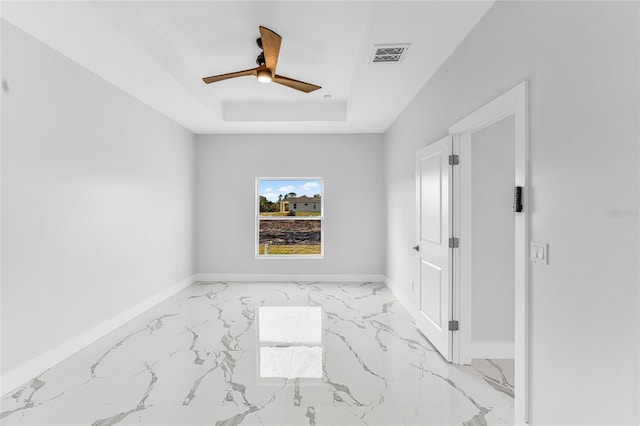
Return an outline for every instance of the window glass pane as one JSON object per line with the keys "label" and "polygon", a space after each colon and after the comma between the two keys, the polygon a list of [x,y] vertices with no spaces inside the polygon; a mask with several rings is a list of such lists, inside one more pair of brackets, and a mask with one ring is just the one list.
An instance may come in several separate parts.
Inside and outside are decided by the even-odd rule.
{"label": "window glass pane", "polygon": [[322,181],[318,179],[285,180],[265,179],[260,179],[258,184],[259,208],[259,214],[262,216],[321,216],[322,194]]}
{"label": "window glass pane", "polygon": [[259,255],[286,255],[313,254],[317,255],[321,254],[321,228],[322,224],[320,219],[307,219],[303,220],[287,219],[281,220],[260,220],[259,227]]}

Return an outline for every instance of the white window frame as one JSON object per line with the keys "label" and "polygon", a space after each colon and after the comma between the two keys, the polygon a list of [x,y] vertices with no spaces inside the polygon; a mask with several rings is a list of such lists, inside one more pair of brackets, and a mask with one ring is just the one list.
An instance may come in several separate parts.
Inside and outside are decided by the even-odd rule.
{"label": "white window frame", "polygon": [[[256,177],[254,194],[255,202],[255,241],[254,243],[256,259],[323,259],[325,251],[324,219],[325,207],[325,196],[324,191],[325,185],[325,181],[323,177]],[[259,186],[261,181],[315,181],[321,181],[321,187],[319,192],[321,197],[320,206],[320,216],[290,216],[280,217],[260,216],[260,199]],[[259,240],[260,224],[260,220],[320,220],[321,227],[320,244],[320,254],[297,254],[275,255],[259,254],[260,246]]]}

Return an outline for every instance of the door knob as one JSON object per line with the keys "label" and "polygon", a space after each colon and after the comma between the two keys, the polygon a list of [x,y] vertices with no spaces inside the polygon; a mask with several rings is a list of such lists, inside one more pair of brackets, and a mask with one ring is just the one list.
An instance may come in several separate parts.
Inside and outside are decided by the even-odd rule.
{"label": "door knob", "polygon": [[418,245],[412,247],[414,251],[415,250],[417,252],[421,251],[420,250],[420,246]]}

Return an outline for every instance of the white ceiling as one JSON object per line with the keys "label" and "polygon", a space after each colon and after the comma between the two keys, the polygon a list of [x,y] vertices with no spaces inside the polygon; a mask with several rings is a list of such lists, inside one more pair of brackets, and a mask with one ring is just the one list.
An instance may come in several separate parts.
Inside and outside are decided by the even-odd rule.
{"label": "white ceiling", "polygon": [[[109,2],[82,1],[68,2],[2,2],[2,17],[195,133],[383,133],[491,6],[493,1],[291,1],[171,1]],[[323,86],[308,95],[277,84],[261,84],[252,76],[205,85],[200,78],[255,67],[255,59],[260,51],[255,42],[262,24],[283,37],[277,72],[281,75]],[[373,44],[412,43],[405,59],[399,64],[369,64]]]}

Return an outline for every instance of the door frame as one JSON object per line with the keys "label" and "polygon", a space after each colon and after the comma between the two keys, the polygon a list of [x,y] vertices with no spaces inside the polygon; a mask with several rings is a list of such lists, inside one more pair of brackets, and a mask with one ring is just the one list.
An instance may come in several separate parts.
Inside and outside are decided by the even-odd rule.
{"label": "door frame", "polygon": [[469,158],[469,152],[460,152],[461,149],[468,150],[472,133],[512,115],[515,119],[515,185],[523,187],[522,194],[523,213],[515,213],[515,383],[514,416],[515,424],[528,424],[530,408],[529,397],[530,393],[529,382],[530,289],[529,252],[531,209],[531,201],[529,150],[528,81],[524,81],[450,127],[449,132],[453,137],[454,154],[460,155],[460,166],[454,168],[453,181],[453,227],[460,241],[460,249],[454,254],[453,275],[453,316],[459,319],[461,325],[459,333],[454,333],[453,344],[453,356],[455,364],[469,364],[471,360],[471,330],[463,324],[471,324],[471,285],[470,281],[471,249],[471,214],[467,214],[471,206],[470,181],[470,164],[465,164],[465,158]]}

